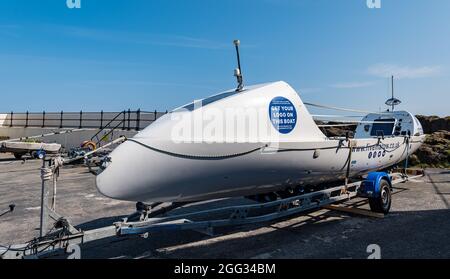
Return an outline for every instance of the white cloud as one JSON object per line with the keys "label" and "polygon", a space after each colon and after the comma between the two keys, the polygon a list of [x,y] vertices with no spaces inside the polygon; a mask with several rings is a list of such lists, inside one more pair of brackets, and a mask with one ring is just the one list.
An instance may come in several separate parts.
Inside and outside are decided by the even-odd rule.
{"label": "white cloud", "polygon": [[212,41],[208,39],[179,35],[167,34],[158,34],[134,32],[128,32],[116,30],[110,30],[86,28],[60,25],[61,26],[54,26],[54,28],[69,36],[92,40],[117,42],[118,43],[129,43],[136,44],[155,45],[176,47],[210,49],[223,49],[229,47],[230,43],[228,44],[220,42]]}
{"label": "white cloud", "polygon": [[330,87],[340,89],[347,89],[358,88],[369,87],[375,84],[373,83],[375,82],[344,82],[342,83],[337,83],[330,86]]}
{"label": "white cloud", "polygon": [[[57,34],[74,38],[79,39],[117,43],[152,45],[185,48],[216,49],[224,49],[229,48],[232,43],[230,42],[222,42],[211,40],[208,38],[201,38],[184,35],[170,34],[163,34],[140,32],[128,31],[122,30],[98,29],[83,27],[64,25],[44,24],[39,26],[39,29],[52,35]],[[24,27],[17,25],[0,25],[0,35],[18,36],[26,30],[30,30],[29,26]],[[244,44],[243,48],[254,47],[254,45]]]}
{"label": "white cloud", "polygon": [[314,93],[322,91],[321,90],[321,88],[300,88],[298,91],[302,94]]}
{"label": "white cloud", "polygon": [[380,77],[389,77],[393,75],[397,78],[410,79],[419,78],[430,77],[438,75],[442,72],[442,66],[423,66],[419,67],[403,66],[395,64],[376,64],[368,67],[368,73],[375,76]]}

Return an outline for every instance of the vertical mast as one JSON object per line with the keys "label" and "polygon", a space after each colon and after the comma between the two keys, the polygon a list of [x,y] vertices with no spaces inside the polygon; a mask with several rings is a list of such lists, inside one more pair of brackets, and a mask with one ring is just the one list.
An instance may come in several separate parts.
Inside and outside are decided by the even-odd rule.
{"label": "vertical mast", "polygon": [[[391,79],[391,86],[392,100],[394,99],[394,77],[392,74]],[[392,104],[392,113],[394,110],[394,104]]]}
{"label": "vertical mast", "polygon": [[391,112],[395,112],[394,111],[395,106],[401,104],[401,102],[400,100],[395,98],[394,95],[394,77],[392,74],[391,79],[391,98],[386,101],[385,103],[386,105],[391,107]]}

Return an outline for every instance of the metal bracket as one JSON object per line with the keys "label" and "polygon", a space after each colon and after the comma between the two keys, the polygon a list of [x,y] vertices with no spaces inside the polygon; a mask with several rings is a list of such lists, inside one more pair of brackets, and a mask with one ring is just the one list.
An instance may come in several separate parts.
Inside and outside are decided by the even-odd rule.
{"label": "metal bracket", "polygon": [[238,219],[243,219],[247,218],[248,214],[248,209],[244,209],[240,208],[241,209],[237,209],[230,215],[229,219],[233,220]]}

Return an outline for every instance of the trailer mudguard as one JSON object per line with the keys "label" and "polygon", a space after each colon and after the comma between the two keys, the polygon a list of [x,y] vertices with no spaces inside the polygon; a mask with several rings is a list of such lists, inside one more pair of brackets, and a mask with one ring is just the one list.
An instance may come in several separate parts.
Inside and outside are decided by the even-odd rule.
{"label": "trailer mudguard", "polygon": [[376,198],[380,197],[380,184],[382,179],[385,179],[389,184],[392,188],[391,177],[388,173],[384,172],[371,172],[364,181],[362,181],[360,186],[358,190],[358,196],[369,198]]}

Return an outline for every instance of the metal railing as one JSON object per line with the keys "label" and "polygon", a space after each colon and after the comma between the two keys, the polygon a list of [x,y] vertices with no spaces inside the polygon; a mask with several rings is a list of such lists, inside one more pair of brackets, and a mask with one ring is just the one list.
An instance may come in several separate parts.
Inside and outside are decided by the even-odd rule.
{"label": "metal railing", "polygon": [[119,112],[104,112],[103,110],[99,112],[63,112],[65,111],[57,112],[26,112],[22,113],[12,112],[8,113],[3,123],[3,127],[39,128],[90,128],[103,130],[109,127],[115,129],[140,131],[147,126],[163,115],[168,112],[159,112],[155,110],[154,112],[142,111],[139,109],[135,111],[129,109]]}

